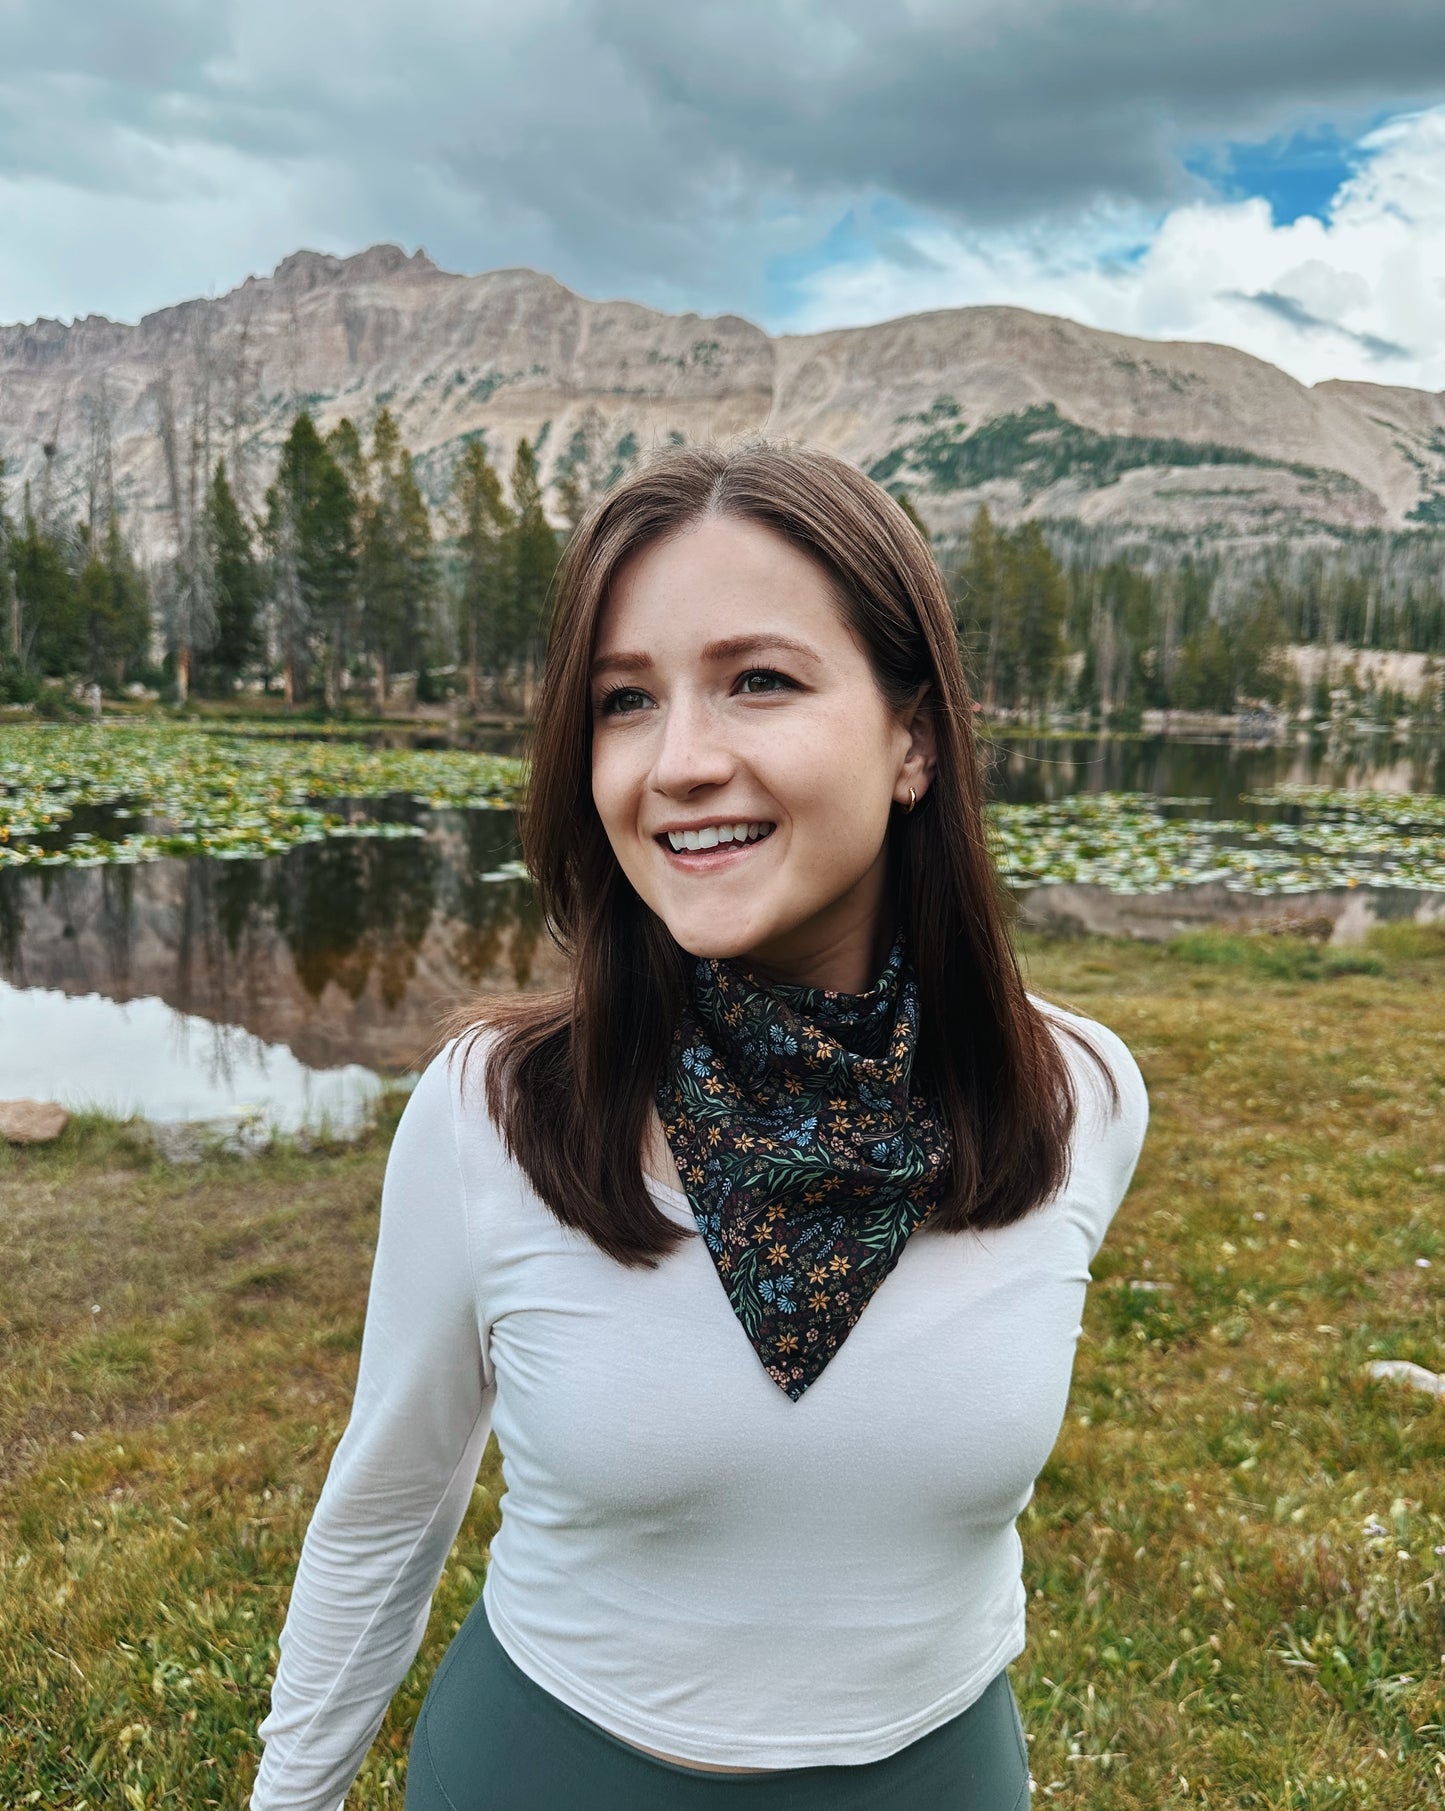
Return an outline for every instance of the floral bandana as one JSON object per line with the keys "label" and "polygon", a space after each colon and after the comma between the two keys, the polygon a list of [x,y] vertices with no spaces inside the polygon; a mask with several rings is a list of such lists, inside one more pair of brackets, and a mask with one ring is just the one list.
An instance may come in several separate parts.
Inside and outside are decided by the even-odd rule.
{"label": "floral bandana", "polygon": [[934,1209],[949,1163],[947,1128],[933,1103],[909,1091],[919,1019],[918,989],[899,939],[876,986],[861,995],[763,983],[728,960],[698,959],[656,1098],[661,1122],[699,1226],[732,1306],[768,1374],[795,1403],[825,1368],[897,1262],[909,1235]]}

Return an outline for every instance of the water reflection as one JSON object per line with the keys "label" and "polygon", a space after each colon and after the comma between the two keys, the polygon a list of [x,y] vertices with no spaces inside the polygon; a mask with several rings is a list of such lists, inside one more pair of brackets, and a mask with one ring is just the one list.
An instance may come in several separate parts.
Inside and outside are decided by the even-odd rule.
{"label": "water reflection", "polygon": [[406,1073],[427,1053],[441,1017],[473,994],[555,984],[560,974],[526,883],[482,879],[518,856],[515,820],[509,812],[422,813],[426,836],[406,840],[344,839],[307,844],[265,861],[176,860],[133,866],[0,872],[0,973],[17,988],[133,1000],[148,997],[217,1023],[240,1026],[317,1069],[357,1062],[383,1072]]}
{"label": "water reflection", "polygon": [[284,1133],[310,1129],[345,1136],[361,1127],[383,1084],[373,1071],[356,1063],[321,1071],[308,1068],[289,1051],[233,1026],[182,1013],[151,997],[124,1003],[94,995],[68,995],[40,989],[17,989],[0,981],[0,1097],[29,1097],[58,1101],[73,1110],[102,1110],[123,1118],[135,1114],[160,1123],[253,1120]]}
{"label": "water reflection", "polygon": [[1138,792],[1158,797],[1207,800],[1196,815],[1225,818],[1264,816],[1259,808],[1242,803],[1243,795],[1287,783],[1343,789],[1445,794],[1445,744],[1439,738],[1382,746],[1352,740],[1309,740],[1289,745],[1186,742],[1161,739],[1059,738],[982,739],[990,798],[1004,803],[1044,803],[1081,793]]}

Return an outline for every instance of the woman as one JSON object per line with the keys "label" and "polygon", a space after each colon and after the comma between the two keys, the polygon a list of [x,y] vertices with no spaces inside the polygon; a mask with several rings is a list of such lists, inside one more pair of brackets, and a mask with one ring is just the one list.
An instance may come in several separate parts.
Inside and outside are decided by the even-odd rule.
{"label": "woman", "polygon": [[391,1151],[353,1414],[309,1528],[286,1624],[254,1808],[329,1811],[339,1804],[418,1645],[492,1425],[508,1486],[484,1590],[434,1676],[411,1749],[409,1811],[555,1811],[707,1806],[1012,1811],[1029,1803],[1026,1750],[1005,1667],[1024,1650],[1024,1595],[1016,1521],[1061,1424],[1089,1264],[1132,1175],[1148,1110],[1141,1077],[1120,1039],[1024,993],[987,852],[971,712],[945,592],[928,549],[900,507],[846,464],[816,451],[756,446],[668,452],[607,496],[569,544],[537,717],[524,846],[547,916],[575,962],[570,992],[493,1007],[424,1074]]}

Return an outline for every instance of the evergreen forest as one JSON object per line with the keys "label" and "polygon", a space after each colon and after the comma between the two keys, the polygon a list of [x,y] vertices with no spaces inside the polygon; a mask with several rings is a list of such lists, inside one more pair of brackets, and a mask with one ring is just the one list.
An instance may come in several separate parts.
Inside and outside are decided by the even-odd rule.
{"label": "evergreen forest", "polygon": [[[391,411],[383,406],[364,430],[345,418],[325,433],[305,408],[291,422],[272,482],[254,510],[240,501],[224,460],[185,461],[170,412],[161,410],[174,554],[159,562],[138,559],[102,469],[83,515],[67,519],[28,486],[7,489],[0,466],[0,701],[67,715],[82,689],[159,696],[170,704],[268,693],[290,707],[350,713],[451,697],[475,711],[527,711],[544,648],[557,563],[571,528],[639,456],[636,440],[607,448],[599,416],[584,417],[544,488],[537,447],[523,438],[504,472],[492,464],[483,435],[467,437],[434,508]],[[1324,718],[1344,707],[1379,717],[1445,718],[1445,537],[1428,528],[1247,547],[1160,536],[1133,541],[1038,519],[1005,528],[981,507],[962,541],[937,545],[975,694],[988,717],[1137,728],[1147,710],[1231,714],[1274,709]],[[1391,690],[1353,661],[1357,650],[1425,655],[1413,693]],[[1329,662],[1305,668],[1285,650],[1312,645],[1333,650]],[[926,535],[906,491],[895,493]]]}

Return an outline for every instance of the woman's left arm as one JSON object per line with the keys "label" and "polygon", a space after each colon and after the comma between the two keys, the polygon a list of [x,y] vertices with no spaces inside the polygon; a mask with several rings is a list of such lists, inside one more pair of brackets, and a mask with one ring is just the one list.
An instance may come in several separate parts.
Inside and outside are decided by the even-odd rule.
{"label": "woman's left arm", "polygon": [[434,1589],[469,1502],[488,1432],[493,1392],[484,1357],[467,1206],[458,1159],[452,1079],[444,1052],[428,1069],[406,1106],[389,1155],[353,1408],[305,1537],[280,1647],[271,1711],[259,1728],[265,1747],[251,1802],[252,1811],[337,1811],[421,1642]]}

